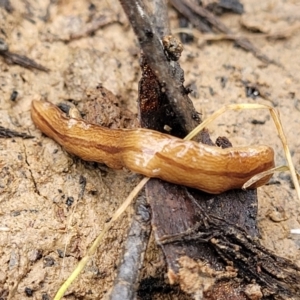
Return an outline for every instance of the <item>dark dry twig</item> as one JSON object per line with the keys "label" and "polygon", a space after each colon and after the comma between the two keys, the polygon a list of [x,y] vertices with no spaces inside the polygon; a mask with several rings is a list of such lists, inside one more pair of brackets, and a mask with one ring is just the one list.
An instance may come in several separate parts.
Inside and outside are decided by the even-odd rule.
{"label": "dark dry twig", "polygon": [[[171,4],[177,9],[177,8],[185,6],[187,8],[193,13],[199,15],[197,16],[205,20],[212,26],[218,30],[224,33],[228,33],[230,32],[229,28],[228,28],[210,12],[204,8],[188,0],[181,1],[177,0],[170,0]],[[190,20],[191,22],[195,20]]]}
{"label": "dark dry twig", "polygon": [[206,33],[212,31],[210,27],[203,21],[199,18],[199,16],[195,13],[180,0],[171,0],[170,2],[178,12],[187,18],[195,27],[196,28],[202,32]]}
{"label": "dark dry twig", "polygon": [[114,282],[114,286],[110,295],[110,300],[130,300],[135,298],[136,290],[138,282],[139,272],[143,263],[145,251],[146,251],[151,229],[150,222],[151,217],[150,213],[150,209],[147,204],[144,192],[137,198],[136,204],[135,215],[131,224],[126,243],[122,260],[120,264],[117,276]]}
{"label": "dark dry twig", "polygon": [[4,52],[0,52],[0,55],[2,55],[8,63],[13,64],[17,64],[23,67],[28,68],[33,68],[41,71],[48,72],[49,72],[49,69],[37,63],[33,60],[25,56],[10,52],[11,51],[6,51]]}
{"label": "dark dry twig", "polygon": [[33,60],[25,56],[14,53],[9,51],[8,45],[6,44],[4,40],[0,39],[0,55],[3,56],[7,63],[13,64],[17,64],[23,67],[28,68],[33,68],[41,71],[48,72],[49,72],[49,69],[37,63]]}
{"label": "dark dry twig", "polygon": [[22,137],[24,139],[28,139],[33,138],[35,137],[27,134],[28,133],[23,133],[12,130],[9,129],[2,126],[0,126],[0,138],[7,138]]}
{"label": "dark dry twig", "polygon": [[226,12],[232,12],[236,14],[243,14],[244,10],[243,4],[241,4],[239,0],[218,0],[210,2],[204,7],[215,14],[219,14],[218,15],[222,14]]}

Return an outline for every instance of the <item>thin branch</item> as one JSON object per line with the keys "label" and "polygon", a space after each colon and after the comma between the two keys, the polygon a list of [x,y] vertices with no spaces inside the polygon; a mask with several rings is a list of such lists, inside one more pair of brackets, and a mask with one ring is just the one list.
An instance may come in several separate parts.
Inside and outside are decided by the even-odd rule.
{"label": "thin branch", "polygon": [[144,192],[136,199],[136,211],[128,235],[121,264],[120,264],[117,276],[114,282],[114,286],[110,295],[110,300],[130,300],[135,298],[136,289],[138,284],[139,271],[143,263],[144,255],[146,250],[151,229],[150,222],[151,217],[149,209],[147,205]]}

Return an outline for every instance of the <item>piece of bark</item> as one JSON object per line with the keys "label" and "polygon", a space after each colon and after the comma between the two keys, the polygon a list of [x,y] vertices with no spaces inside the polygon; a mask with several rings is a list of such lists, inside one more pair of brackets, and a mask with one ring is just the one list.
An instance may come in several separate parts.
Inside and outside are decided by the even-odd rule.
{"label": "piece of bark", "polygon": [[[204,202],[197,203],[199,216],[199,221],[193,230],[189,230],[188,234],[184,233],[161,239],[161,243],[175,243],[184,244],[193,241],[197,243],[205,243],[205,245],[218,253],[220,260],[227,265],[224,273],[205,270],[210,275],[215,275],[220,276],[212,284],[221,279],[223,280],[240,282],[245,290],[249,285],[255,283],[259,286],[263,296],[268,297],[272,296],[276,299],[286,299],[299,296],[300,290],[299,280],[300,278],[300,268],[287,259],[279,257],[259,244],[258,239],[251,236],[244,230],[229,220],[217,217],[209,213]],[[211,286],[204,291],[210,293]],[[179,262],[182,268],[182,257]],[[209,262],[205,267],[209,267]]]}
{"label": "piece of bark", "polygon": [[[249,192],[231,191],[216,196],[174,185],[166,183],[161,184],[160,180],[152,179],[147,186],[147,197],[153,211],[152,218],[152,224],[154,224],[156,238],[159,243],[168,236],[176,236],[181,233],[195,230],[195,226],[200,222],[203,215],[199,213],[199,202],[208,216],[209,214],[219,216],[225,219],[230,223],[237,224],[246,230],[251,236],[258,236],[258,231],[255,218],[257,211],[257,206],[253,205],[256,199],[256,191]],[[170,276],[174,276],[178,273],[179,267],[177,260],[184,254],[195,259],[200,259],[209,261],[214,267],[221,268],[221,263],[218,257],[212,248],[204,244],[175,245],[169,244],[163,247],[170,270]],[[157,199],[158,195],[163,199],[163,203]],[[177,279],[173,277],[174,281]]]}

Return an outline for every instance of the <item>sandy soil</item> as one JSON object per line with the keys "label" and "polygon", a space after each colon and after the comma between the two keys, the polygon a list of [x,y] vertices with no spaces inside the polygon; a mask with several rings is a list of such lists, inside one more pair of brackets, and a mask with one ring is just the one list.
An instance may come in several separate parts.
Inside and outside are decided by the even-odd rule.
{"label": "sandy soil", "polygon": [[[98,1],[94,9],[90,1],[60,1],[55,5],[49,5],[48,1],[24,1],[12,0],[12,6],[16,9],[11,13],[0,7],[0,35],[8,44],[12,52],[28,56],[51,70],[49,73],[26,69],[16,65],[9,65],[0,57],[0,126],[34,135],[35,139],[0,139],[0,299],[24,299],[32,292],[32,299],[52,299],[61,284],[68,276],[102,228],[105,223],[138,181],[139,177],[126,170],[116,171],[104,167],[98,168],[69,155],[58,145],[35,128],[30,117],[30,104],[33,99],[47,99],[55,104],[70,99],[80,101],[86,97],[86,92],[101,83],[119,98],[124,108],[128,108],[135,112],[139,74],[139,49],[133,33],[121,8],[117,2],[111,7],[108,1]],[[300,169],[300,140],[298,136],[300,121],[300,99],[298,94],[300,89],[300,36],[296,28],[300,23],[300,2],[296,0],[242,0],[246,10],[244,16],[225,15],[221,18],[235,33],[249,35],[253,43],[279,65],[265,65],[251,54],[233,46],[232,42],[224,41],[206,43],[200,40],[186,46],[180,61],[185,73],[186,84],[193,87],[192,98],[197,109],[205,117],[224,105],[231,103],[262,103],[276,107],[280,112],[296,168]],[[300,266],[300,236],[290,234],[290,228],[300,228],[299,203],[287,172],[273,176],[270,184],[259,189],[259,226],[263,244],[277,254],[291,259]],[[112,285],[129,222],[130,211],[112,229],[83,273],[68,290],[66,299],[100,299],[106,296]],[[227,112],[209,127],[213,136],[226,135],[235,145],[266,144],[272,146],[276,153],[276,165],[285,164],[284,153],[268,111]],[[105,15],[112,23],[96,31],[94,35],[68,41],[71,35],[86,29],[90,20]],[[268,34],[296,27],[287,39],[275,40],[260,38],[246,30],[245,26],[254,28]],[[144,269],[145,276],[157,276],[156,272],[163,264],[163,258],[159,252],[155,255],[148,254]],[[263,96],[255,99],[246,97],[246,85],[256,86]],[[177,15],[174,10],[170,9],[171,28],[178,28]],[[82,197],[81,177],[86,179],[86,187]],[[11,100],[12,91],[18,91],[16,101]],[[180,299],[179,295],[169,299]]]}

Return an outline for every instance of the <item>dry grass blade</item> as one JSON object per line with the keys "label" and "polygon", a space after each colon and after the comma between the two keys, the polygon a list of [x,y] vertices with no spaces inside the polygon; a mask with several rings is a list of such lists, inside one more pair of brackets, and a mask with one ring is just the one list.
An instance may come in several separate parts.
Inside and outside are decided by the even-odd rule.
{"label": "dry grass blade", "polygon": [[280,166],[268,170],[264,172],[262,172],[254,176],[243,185],[242,189],[246,189],[250,187],[251,185],[268,175],[272,174],[276,172],[289,171],[289,167],[287,166]]}
{"label": "dry grass blade", "polygon": [[[172,30],[172,34],[177,34],[184,33],[192,35],[196,38],[201,41],[212,41],[231,40],[235,40],[233,41],[243,38],[242,36],[234,34],[235,33],[217,33],[219,34],[211,33],[202,33],[196,30],[197,29],[187,28],[177,28]],[[259,34],[247,34],[247,39],[252,40],[268,38],[271,39],[285,39],[289,38],[294,34],[300,29],[300,25],[298,22],[297,24],[281,30],[280,31],[276,31],[266,34],[263,33]]]}

